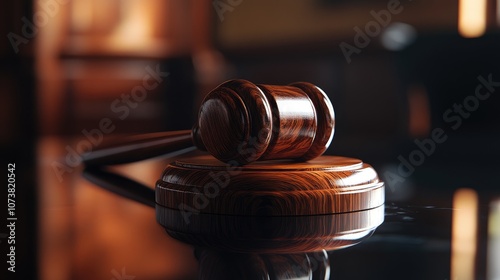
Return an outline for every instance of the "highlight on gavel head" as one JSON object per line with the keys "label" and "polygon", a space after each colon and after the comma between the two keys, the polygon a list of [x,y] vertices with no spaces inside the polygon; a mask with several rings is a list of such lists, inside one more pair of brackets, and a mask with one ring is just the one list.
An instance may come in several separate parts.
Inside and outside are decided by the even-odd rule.
{"label": "highlight on gavel head", "polygon": [[334,133],[335,118],[333,106],[325,93],[318,87],[312,84],[304,82],[298,82],[286,86],[264,85],[257,85],[245,80],[230,80],[220,85],[209,93],[204,99],[199,112],[198,122],[193,129],[193,137],[195,144],[200,148],[204,148],[220,161],[243,165],[257,160],[280,159],[293,159],[301,161],[306,161],[322,155],[331,143]]}

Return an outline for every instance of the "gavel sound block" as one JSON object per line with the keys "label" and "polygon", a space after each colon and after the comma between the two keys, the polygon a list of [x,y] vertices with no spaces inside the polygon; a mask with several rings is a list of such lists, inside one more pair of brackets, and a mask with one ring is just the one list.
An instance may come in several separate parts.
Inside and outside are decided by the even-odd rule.
{"label": "gavel sound block", "polygon": [[356,159],[332,156],[322,156],[307,162],[273,161],[262,161],[243,166],[234,166],[223,163],[208,155],[178,160],[169,164],[156,184],[155,200],[158,205],[182,211],[187,219],[194,214],[202,213],[259,216],[298,216],[343,213],[375,208],[384,204],[384,186],[371,166]]}
{"label": "gavel sound block", "polygon": [[333,137],[335,120],[333,107],[327,96],[320,88],[305,82],[294,83],[288,86],[256,85],[245,80],[230,80],[220,85],[206,96],[200,108],[198,121],[191,130],[178,131],[135,136],[82,155],[84,162],[88,165],[107,165],[131,162],[168,153],[195,145],[199,149],[207,151],[221,161],[243,165],[258,160],[281,159],[292,159],[304,161],[320,156],[329,146]]}
{"label": "gavel sound block", "polygon": [[151,188],[123,176],[98,168],[86,168],[83,175],[86,179],[102,188],[145,205],[156,208],[156,218],[159,224],[164,227],[168,234],[177,239],[200,248],[208,248],[216,251],[265,254],[300,254],[306,252],[315,252],[325,250],[336,250],[354,245],[368,238],[373,232],[384,220],[384,205],[360,211],[320,215],[280,216],[228,215],[200,213],[196,215],[186,215],[185,210],[168,208],[155,203],[154,192]]}

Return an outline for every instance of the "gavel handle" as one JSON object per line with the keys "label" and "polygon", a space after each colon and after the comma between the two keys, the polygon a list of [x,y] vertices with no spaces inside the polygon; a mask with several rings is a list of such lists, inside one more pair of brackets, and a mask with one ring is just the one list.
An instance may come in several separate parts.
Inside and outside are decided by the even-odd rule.
{"label": "gavel handle", "polygon": [[183,130],[179,131],[161,132],[126,137],[121,140],[110,145],[105,145],[82,155],[82,161],[88,166],[100,166],[129,163],[142,160],[166,154],[194,146],[191,135],[191,130]]}

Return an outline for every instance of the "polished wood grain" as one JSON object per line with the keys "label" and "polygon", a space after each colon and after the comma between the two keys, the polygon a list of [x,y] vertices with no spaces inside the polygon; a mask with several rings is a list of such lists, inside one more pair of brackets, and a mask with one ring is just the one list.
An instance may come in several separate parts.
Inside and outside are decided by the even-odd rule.
{"label": "polished wood grain", "polygon": [[245,164],[257,160],[265,151],[271,138],[272,128],[272,108],[266,95],[254,84],[244,80],[231,80],[220,85],[206,96],[200,108],[198,125],[202,141],[208,152],[220,160],[226,162],[234,161],[240,164]]}
{"label": "polished wood grain", "polygon": [[247,164],[256,160],[283,159],[289,159],[308,160],[321,155],[330,144],[334,133],[335,118],[333,107],[326,94],[317,87],[311,84],[303,82],[284,86],[254,84],[245,80],[232,80],[222,84],[208,94],[203,103],[200,110],[198,126],[200,131],[201,139],[209,153],[223,162],[235,162],[239,164]]}
{"label": "polished wood grain", "polygon": [[334,133],[335,117],[333,107],[326,94],[316,86],[303,82],[295,83],[288,86],[264,85],[257,85],[245,80],[230,80],[218,86],[206,96],[200,108],[198,120],[191,131],[169,132],[164,134],[152,134],[122,139],[115,145],[100,147],[83,155],[83,161],[88,165],[107,165],[131,162],[171,152],[194,145],[200,149],[206,150],[212,155],[223,162],[243,165],[258,160],[281,159],[309,160],[321,155],[331,143]]}
{"label": "polished wood grain", "polygon": [[163,206],[190,212],[239,215],[279,216],[331,214],[364,210],[380,206],[384,203],[384,183],[380,181],[376,172],[371,166],[356,159],[333,156],[322,156],[308,162],[278,161],[266,161],[258,162],[241,167],[225,164],[210,156],[200,156],[175,161],[167,166],[156,186],[156,203]]}
{"label": "polished wood grain", "polygon": [[291,86],[299,88],[307,94],[313,104],[316,111],[317,127],[317,131],[321,131],[323,133],[316,133],[314,140],[310,148],[300,159],[306,161],[317,157],[323,154],[330,145],[335,131],[335,115],[333,107],[327,95],[318,87],[312,84],[304,82],[299,82],[291,84]]}
{"label": "polished wood grain", "polygon": [[345,213],[321,215],[297,216],[248,216],[209,214],[202,213],[190,216],[189,223],[185,220],[185,212],[156,205],[156,216],[158,223],[164,227],[169,235],[183,242],[220,251],[251,253],[271,253],[280,254],[304,252],[313,252],[323,250],[336,250],[355,245],[369,237],[373,232],[384,220],[384,205],[367,210]]}
{"label": "polished wood grain", "polygon": [[268,97],[271,103],[273,115],[272,132],[272,136],[265,152],[262,156],[262,159],[295,158],[299,158],[306,154],[311,147],[317,131],[317,122],[316,113],[313,104],[306,94],[301,90],[295,87],[287,86],[277,86],[257,85]]}

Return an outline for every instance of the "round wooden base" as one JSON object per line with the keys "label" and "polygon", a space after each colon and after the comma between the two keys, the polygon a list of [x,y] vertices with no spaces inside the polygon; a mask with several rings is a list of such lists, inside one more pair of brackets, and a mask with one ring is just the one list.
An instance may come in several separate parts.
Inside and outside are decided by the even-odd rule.
{"label": "round wooden base", "polygon": [[322,156],[307,162],[279,161],[268,161],[258,162],[243,166],[236,166],[223,163],[210,156],[199,156],[180,160],[169,164],[156,184],[156,203],[161,206],[186,212],[252,216],[286,216],[332,214],[359,211],[378,207],[384,203],[384,183],[380,181],[374,169],[369,165],[357,159],[333,156]]}

